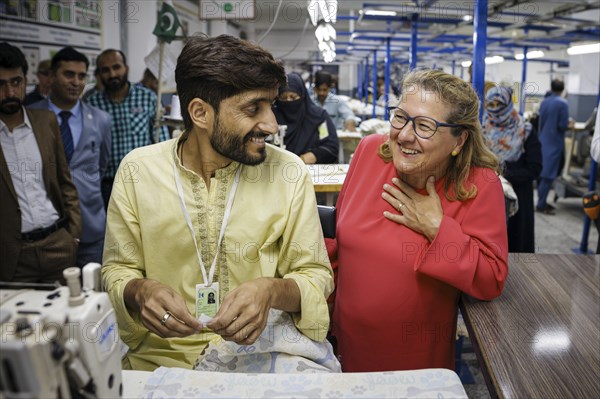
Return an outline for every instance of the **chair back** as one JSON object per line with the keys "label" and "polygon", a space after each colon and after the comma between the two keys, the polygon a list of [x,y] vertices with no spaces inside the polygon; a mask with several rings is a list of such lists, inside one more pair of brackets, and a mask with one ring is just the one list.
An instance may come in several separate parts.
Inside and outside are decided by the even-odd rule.
{"label": "chair back", "polygon": [[333,206],[317,205],[318,209],[319,217],[323,232],[324,238],[335,238],[336,226],[336,208]]}

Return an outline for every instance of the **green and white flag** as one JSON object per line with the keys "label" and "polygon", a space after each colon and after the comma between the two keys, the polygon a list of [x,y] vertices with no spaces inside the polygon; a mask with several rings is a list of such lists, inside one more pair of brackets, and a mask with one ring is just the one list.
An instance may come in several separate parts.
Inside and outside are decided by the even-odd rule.
{"label": "green and white flag", "polygon": [[177,13],[174,7],[170,4],[163,1],[153,33],[155,35],[160,39],[168,43],[169,43],[175,39],[177,30],[182,26],[178,18]]}

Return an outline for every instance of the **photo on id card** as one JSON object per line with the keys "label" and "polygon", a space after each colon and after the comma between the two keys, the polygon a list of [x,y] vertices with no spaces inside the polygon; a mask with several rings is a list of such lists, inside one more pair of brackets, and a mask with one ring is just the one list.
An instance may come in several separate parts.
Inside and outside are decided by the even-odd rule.
{"label": "photo on id card", "polygon": [[216,315],[219,305],[218,285],[215,282],[208,287],[199,283],[196,287],[196,318],[198,319],[202,313],[208,316],[213,317]]}

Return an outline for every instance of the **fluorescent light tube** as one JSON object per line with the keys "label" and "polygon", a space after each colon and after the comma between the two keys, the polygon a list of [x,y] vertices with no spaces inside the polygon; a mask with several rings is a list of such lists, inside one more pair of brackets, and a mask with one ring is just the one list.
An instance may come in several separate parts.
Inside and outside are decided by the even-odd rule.
{"label": "fluorescent light tube", "polygon": [[[539,50],[532,50],[534,51],[527,52],[527,58],[530,59],[540,58],[544,56],[544,52]],[[524,58],[523,53],[518,53],[520,54],[515,54],[515,59],[518,60],[523,60]]]}
{"label": "fluorescent light tube", "polygon": [[490,57],[485,57],[485,63],[488,64],[493,64],[500,63],[504,61],[504,58],[501,56],[492,56]]}
{"label": "fluorescent light tube", "polygon": [[580,45],[573,46],[567,49],[567,53],[570,55],[576,55],[593,53],[600,52],[600,43],[594,43],[590,44]]}
{"label": "fluorescent light tube", "polygon": [[364,15],[375,16],[396,16],[397,14],[397,12],[396,11],[376,10],[366,10],[365,12],[364,10]]}

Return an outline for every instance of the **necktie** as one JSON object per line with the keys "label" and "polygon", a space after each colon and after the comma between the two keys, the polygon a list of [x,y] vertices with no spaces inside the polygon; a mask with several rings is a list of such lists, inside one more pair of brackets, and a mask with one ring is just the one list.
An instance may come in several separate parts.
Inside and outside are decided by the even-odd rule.
{"label": "necktie", "polygon": [[64,147],[66,158],[69,164],[74,151],[73,139],[71,129],[69,125],[68,120],[72,115],[70,111],[63,111],[59,113],[61,118],[61,122],[60,129]]}

